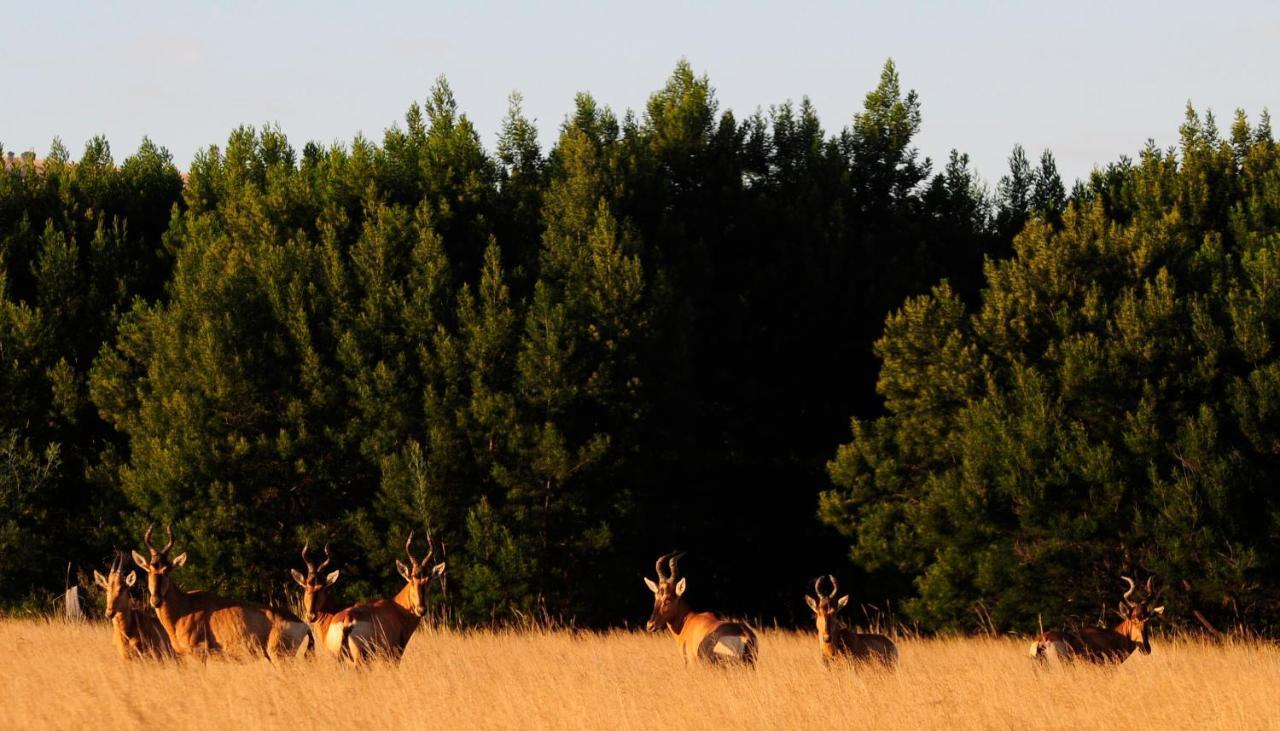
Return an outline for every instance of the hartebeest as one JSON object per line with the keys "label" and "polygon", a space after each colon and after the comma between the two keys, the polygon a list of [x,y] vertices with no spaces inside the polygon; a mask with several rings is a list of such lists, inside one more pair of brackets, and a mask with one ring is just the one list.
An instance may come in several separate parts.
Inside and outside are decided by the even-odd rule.
{"label": "hartebeest", "polygon": [[846,594],[837,600],[838,585],[834,576],[827,575],[831,588],[829,593],[825,594],[821,591],[822,576],[814,581],[815,597],[805,596],[806,602],[815,615],[823,663],[828,664],[842,660],[893,667],[898,659],[898,651],[895,644],[888,638],[879,634],[858,633],[844,626],[837,614],[847,606],[850,597]]}
{"label": "hartebeest", "polygon": [[149,560],[136,550],[131,554],[138,566],[147,572],[150,599],[176,653],[206,655],[215,651],[233,654],[265,655],[272,660],[296,654],[308,635],[307,625],[286,610],[270,608],[256,603],[225,598],[203,591],[186,592],[179,588],[169,575],[171,571],[184,565],[188,556],[184,552],[170,559],[168,554],[174,543],[171,523],[166,528],[168,541],[164,548],[156,549],[151,543],[152,526],[145,532],[144,541],[151,554]]}
{"label": "hartebeest", "polygon": [[1074,633],[1052,631],[1041,633],[1030,648],[1031,657],[1039,661],[1054,660],[1067,662],[1079,659],[1100,664],[1121,664],[1136,650],[1149,655],[1151,651],[1148,623],[1154,618],[1163,614],[1164,606],[1149,608],[1149,604],[1154,597],[1152,578],[1148,578],[1145,586],[1147,597],[1140,601],[1131,600],[1137,586],[1130,577],[1121,576],[1128,586],[1119,605],[1120,623],[1109,629],[1089,627]]}
{"label": "hartebeest", "polygon": [[163,627],[157,618],[148,614],[136,604],[129,590],[135,584],[136,574],[131,570],[126,574],[122,572],[124,556],[119,554],[112,564],[106,577],[94,570],[94,582],[104,590],[106,597],[105,616],[113,625],[113,643],[123,659],[148,658],[160,659],[173,657],[172,646]]}
{"label": "hartebeest", "polygon": [[303,548],[301,556],[308,570],[305,575],[295,569],[291,570],[292,577],[303,589],[303,607],[305,619],[311,628],[313,639],[318,646],[333,655],[359,660],[362,656],[364,649],[373,645],[373,626],[366,614],[358,605],[339,609],[334,607],[328,591],[338,579],[341,571],[335,570],[325,576],[324,571],[331,563],[332,557],[329,546],[325,545],[325,560],[317,566],[308,558],[309,542]]}
{"label": "hartebeest", "polygon": [[734,663],[753,665],[758,655],[758,643],[754,631],[744,622],[722,619],[712,612],[695,612],[684,597],[687,586],[687,578],[677,578],[678,561],[684,554],[679,551],[659,557],[655,566],[658,582],[645,577],[645,583],[654,595],[654,605],[652,614],[646,625],[648,631],[653,632],[665,627],[674,637],[679,651],[686,664],[700,662],[713,664]]}
{"label": "hartebeest", "polygon": [[[429,584],[433,577],[442,576],[446,570],[445,561],[432,565],[434,545],[428,534],[428,552],[420,562],[414,557],[411,550],[413,535],[411,531],[404,547],[409,564],[396,560],[397,570],[406,583],[394,598],[359,604],[345,610],[349,621],[354,622],[346,647],[356,661],[362,661],[372,653],[380,653],[394,660],[398,659],[426,613]],[[360,626],[361,622],[368,623],[368,633]]]}

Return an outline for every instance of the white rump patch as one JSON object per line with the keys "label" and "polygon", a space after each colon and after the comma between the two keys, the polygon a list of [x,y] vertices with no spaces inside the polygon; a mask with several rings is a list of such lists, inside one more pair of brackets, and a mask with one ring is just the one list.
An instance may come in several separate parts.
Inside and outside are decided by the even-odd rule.
{"label": "white rump patch", "polygon": [[340,622],[331,622],[323,639],[323,643],[326,650],[332,654],[338,655],[342,653],[343,633],[343,628]]}
{"label": "white rump patch", "polygon": [[719,659],[739,659],[744,657],[747,653],[747,649],[746,644],[743,638],[739,636],[727,636],[720,637],[712,649],[713,654]]}

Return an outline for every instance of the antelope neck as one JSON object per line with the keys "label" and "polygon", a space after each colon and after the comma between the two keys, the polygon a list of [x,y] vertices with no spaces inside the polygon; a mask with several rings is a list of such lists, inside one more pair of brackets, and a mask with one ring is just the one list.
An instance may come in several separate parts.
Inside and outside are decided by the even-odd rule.
{"label": "antelope neck", "polygon": [[677,597],[672,619],[667,622],[667,626],[675,635],[679,635],[682,631],[685,623],[693,611],[687,602],[681,597]]}
{"label": "antelope neck", "polygon": [[398,606],[414,615],[412,601],[410,597],[410,586],[407,582],[404,587],[396,594],[393,600]]}

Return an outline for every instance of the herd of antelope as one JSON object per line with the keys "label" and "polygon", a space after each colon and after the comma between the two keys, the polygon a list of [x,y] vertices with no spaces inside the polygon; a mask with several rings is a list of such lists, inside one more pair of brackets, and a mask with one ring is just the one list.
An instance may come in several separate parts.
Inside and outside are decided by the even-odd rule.
{"label": "herd of antelope", "polygon": [[[360,665],[377,656],[398,661],[426,612],[430,580],[444,576],[445,562],[433,563],[434,548],[428,536],[428,551],[420,561],[412,555],[412,532],[404,544],[408,563],[396,560],[396,567],[405,584],[395,596],[338,608],[330,597],[330,590],[341,575],[337,568],[325,574],[333,560],[328,545],[318,566],[309,556],[310,544],[304,544],[301,554],[306,573],[291,568],[291,577],[302,589],[304,620],[287,610],[178,587],[169,574],[186,563],[186,552],[170,557],[175,538],[169,524],[164,548],[155,548],[150,526],[143,537],[150,557],[133,550],[132,559],[146,574],[151,613],[130,595],[137,574],[125,568],[123,555],[118,556],[105,576],[95,570],[94,579],[106,594],[106,616],[113,625],[113,643],[122,657],[163,659],[186,655],[206,658],[212,654],[264,656],[272,661],[316,651]],[[754,666],[759,653],[758,638],[747,622],[722,618],[713,612],[695,612],[686,599],[687,578],[677,574],[682,551],[660,556],[655,565],[657,580],[643,579],[654,596],[653,612],[645,627],[650,632],[669,631],[685,664]],[[1164,612],[1164,606],[1149,607],[1155,595],[1151,578],[1145,584],[1146,599],[1134,599],[1137,584],[1127,576],[1120,577],[1128,586],[1118,607],[1122,621],[1110,629],[1086,628],[1077,633],[1041,632],[1031,647],[1031,657],[1038,661],[1121,663],[1136,650],[1150,654],[1148,623]],[[885,635],[854,632],[838,618],[850,599],[840,595],[836,579],[829,574],[814,581],[814,595],[804,599],[814,614],[822,661],[893,668],[899,659],[897,646]],[[821,590],[824,577],[831,588]]]}

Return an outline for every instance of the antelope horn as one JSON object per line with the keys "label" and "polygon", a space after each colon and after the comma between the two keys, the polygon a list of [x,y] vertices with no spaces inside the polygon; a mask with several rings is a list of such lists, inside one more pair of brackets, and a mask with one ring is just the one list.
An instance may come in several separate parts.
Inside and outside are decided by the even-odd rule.
{"label": "antelope horn", "polygon": [[674,554],[673,552],[662,555],[658,558],[655,565],[655,569],[657,576],[660,581],[667,580],[671,578],[670,574],[664,572],[664,566],[667,562]]}
{"label": "antelope horn", "polygon": [[166,524],[167,542],[166,546],[162,549],[161,553],[166,554],[171,550],[174,544],[174,540],[172,523],[170,522]]}
{"label": "antelope horn", "polygon": [[1130,598],[1136,589],[1135,583],[1129,576],[1121,576],[1120,578],[1128,584],[1128,588],[1123,596],[1123,600],[1132,607],[1133,603]]}
{"label": "antelope horn", "polygon": [[150,524],[144,534],[144,544],[152,553],[154,555],[158,553],[154,546],[152,545],[151,540],[154,524]]}
{"label": "antelope horn", "polygon": [[1153,586],[1154,575],[1148,577],[1148,579],[1145,585],[1145,590],[1149,597],[1155,594]]}
{"label": "antelope horn", "polygon": [[429,565],[434,555],[435,549],[432,534],[429,528],[426,531],[426,536],[428,544],[428,551],[423,560],[423,565]]}
{"label": "antelope horn", "polygon": [[325,547],[325,560],[314,570],[317,574],[324,571],[325,568],[331,563],[332,559],[330,548],[330,544],[326,542]]}
{"label": "antelope horn", "polygon": [[414,532],[411,530],[406,541],[405,548],[406,554],[410,562],[411,567],[415,568],[419,565],[417,560],[413,556],[411,552],[411,545]]}
{"label": "antelope horn", "polygon": [[676,576],[678,568],[678,562],[687,552],[681,551],[676,553],[670,558],[669,563],[670,573],[669,578],[674,580]]}
{"label": "antelope horn", "polygon": [[829,574],[827,577],[829,579],[831,586],[831,592],[827,596],[828,599],[834,599],[838,591],[838,583],[835,577]]}
{"label": "antelope horn", "polygon": [[315,575],[318,571],[318,570],[307,557],[308,549],[309,551],[309,538],[304,544],[301,554],[302,559],[307,568],[308,574]]}
{"label": "antelope horn", "polygon": [[823,578],[824,577],[820,576],[814,579],[814,591],[816,598],[820,599],[824,596],[820,589],[820,585]]}

